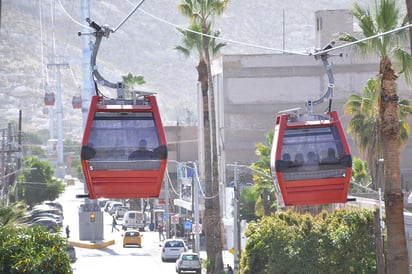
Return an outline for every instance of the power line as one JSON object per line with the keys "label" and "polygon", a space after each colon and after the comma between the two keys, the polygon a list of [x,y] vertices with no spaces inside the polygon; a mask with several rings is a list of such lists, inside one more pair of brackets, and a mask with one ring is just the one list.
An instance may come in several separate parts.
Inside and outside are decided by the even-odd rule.
{"label": "power line", "polygon": [[[412,24],[410,24],[379,34],[362,39],[352,42],[337,46],[332,48],[311,53],[309,49],[304,50],[300,51],[294,50],[288,50],[259,45],[257,44],[239,41],[222,37],[218,37],[194,31],[184,27],[180,26],[169,21],[154,15],[146,11],[140,7],[145,0],[141,0],[137,5],[128,0],[125,0],[131,5],[135,7],[119,24],[115,29],[112,29],[112,33],[118,30],[124,23],[137,9],[144,14],[158,21],[171,26],[175,28],[212,38],[218,40],[230,43],[272,51],[282,53],[287,53],[296,55],[307,56],[318,56],[329,52],[335,50],[350,46],[376,38],[402,30],[408,28],[412,27]],[[93,29],[87,25],[80,23],[71,16],[64,7],[61,2],[61,0],[58,0],[60,6],[69,19],[80,26]]]}

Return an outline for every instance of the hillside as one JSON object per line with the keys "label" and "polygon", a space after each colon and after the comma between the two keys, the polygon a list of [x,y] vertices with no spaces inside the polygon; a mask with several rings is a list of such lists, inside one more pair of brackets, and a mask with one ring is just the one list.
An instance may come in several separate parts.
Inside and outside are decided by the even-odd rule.
{"label": "hillside", "polygon": [[[45,88],[53,89],[55,85],[55,70],[47,70],[47,64],[65,62],[70,65],[70,69],[61,69],[61,76],[63,93],[65,138],[79,139],[81,135],[82,119],[81,110],[72,108],[71,103],[72,96],[81,94],[82,74],[81,68],[82,48],[81,39],[76,33],[82,29],[80,1],[59,0],[53,1],[27,1],[3,0],[1,18],[0,51],[1,64],[0,69],[1,110],[0,128],[6,127],[7,122],[11,120],[17,121],[19,108],[23,110],[23,131],[30,131],[49,127],[48,116],[42,114]],[[197,113],[196,74],[197,55],[187,59],[172,48],[180,43],[181,38],[175,27],[188,25],[188,20],[178,12],[177,7],[181,0],[147,0],[125,23],[119,30],[102,41],[101,49],[97,58],[100,72],[110,81],[117,81],[129,72],[143,75],[147,83],[143,88],[156,92],[165,124],[170,125],[186,120],[188,111]],[[290,1],[272,0],[231,0],[226,13],[215,21],[215,28],[220,29],[228,44],[223,50],[223,54],[258,53],[279,53],[262,48],[296,50],[313,49],[315,41],[314,11],[325,9],[347,9],[352,7],[353,0]],[[100,24],[106,24],[114,28],[124,19],[138,0],[100,0],[91,2],[90,18]],[[113,91],[104,89],[105,94],[114,96]],[[53,49],[57,57],[53,61]]]}

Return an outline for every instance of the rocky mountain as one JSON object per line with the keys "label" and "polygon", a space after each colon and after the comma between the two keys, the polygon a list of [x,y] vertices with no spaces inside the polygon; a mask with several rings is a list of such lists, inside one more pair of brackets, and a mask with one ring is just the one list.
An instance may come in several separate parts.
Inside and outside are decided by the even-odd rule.
{"label": "rocky mountain", "polygon": [[[49,127],[49,116],[43,114],[45,90],[56,90],[56,70],[47,65],[66,62],[70,67],[60,69],[62,94],[65,138],[80,139],[82,130],[82,119],[81,110],[72,108],[71,101],[73,96],[81,95],[82,77],[82,38],[77,35],[86,25],[81,18],[81,4],[85,1],[61,0],[38,0],[34,1],[14,0],[2,0],[1,13],[0,54],[0,91],[1,105],[0,128],[5,128],[8,121],[17,121],[19,108],[23,110],[23,131],[30,131]],[[197,55],[186,58],[172,48],[181,43],[181,37],[176,27],[186,27],[190,22],[179,13],[177,7],[181,0],[146,0],[140,8],[126,20],[122,26],[108,38],[103,39],[97,60],[101,74],[107,79],[114,82],[130,72],[137,75],[143,75],[146,81],[144,89],[156,92],[165,125],[172,125],[179,121],[185,121],[190,113],[197,114]],[[284,1],[280,0],[231,0],[224,15],[215,20],[215,29],[220,29],[227,46],[222,50],[222,54],[263,53],[281,53],[276,49],[297,50],[303,52],[314,49],[315,41],[315,11],[327,9],[348,9],[352,7],[353,0]],[[90,19],[100,24],[106,24],[113,28],[117,27],[139,1],[135,0],[90,0]],[[103,93],[114,97],[114,91],[102,87]],[[373,5],[374,1],[357,1]]]}

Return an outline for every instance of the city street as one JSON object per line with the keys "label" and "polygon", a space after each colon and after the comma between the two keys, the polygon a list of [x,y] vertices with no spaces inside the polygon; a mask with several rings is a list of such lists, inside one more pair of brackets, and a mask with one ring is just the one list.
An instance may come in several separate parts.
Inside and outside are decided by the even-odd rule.
{"label": "city street", "polygon": [[[118,231],[111,232],[111,226],[112,218],[108,213],[104,213],[104,237],[105,241],[114,240],[114,244],[98,249],[75,247],[77,257],[77,261],[72,265],[74,274],[105,273],[115,273],[119,271],[129,273],[175,273],[175,266],[174,262],[162,262],[160,256],[161,248],[157,232],[142,232],[142,248],[134,247],[129,247],[123,248],[122,243],[122,233],[121,226],[122,220],[120,219],[118,223]],[[67,186],[65,192],[59,199],[63,206],[64,212],[64,227],[69,224],[70,230],[70,240],[75,241],[79,239],[78,224],[78,210],[80,205],[84,199],[77,199],[75,195],[84,193],[83,184],[76,182],[75,186]],[[64,228],[61,233],[65,235]]]}

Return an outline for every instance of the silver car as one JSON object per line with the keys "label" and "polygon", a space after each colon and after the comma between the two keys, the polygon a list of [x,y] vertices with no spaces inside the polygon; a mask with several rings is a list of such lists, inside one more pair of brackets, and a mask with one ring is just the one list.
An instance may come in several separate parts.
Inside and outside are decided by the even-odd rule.
{"label": "silver car", "polygon": [[201,274],[202,267],[201,265],[201,261],[197,253],[185,252],[183,254],[182,252],[176,262],[176,272],[180,274],[180,273],[189,271],[192,272],[196,272],[197,274]]}
{"label": "silver car", "polygon": [[161,254],[161,258],[163,262],[164,262],[168,260],[174,260],[174,261],[178,259],[181,253],[189,251],[185,244],[185,242],[181,239],[165,239]]}

